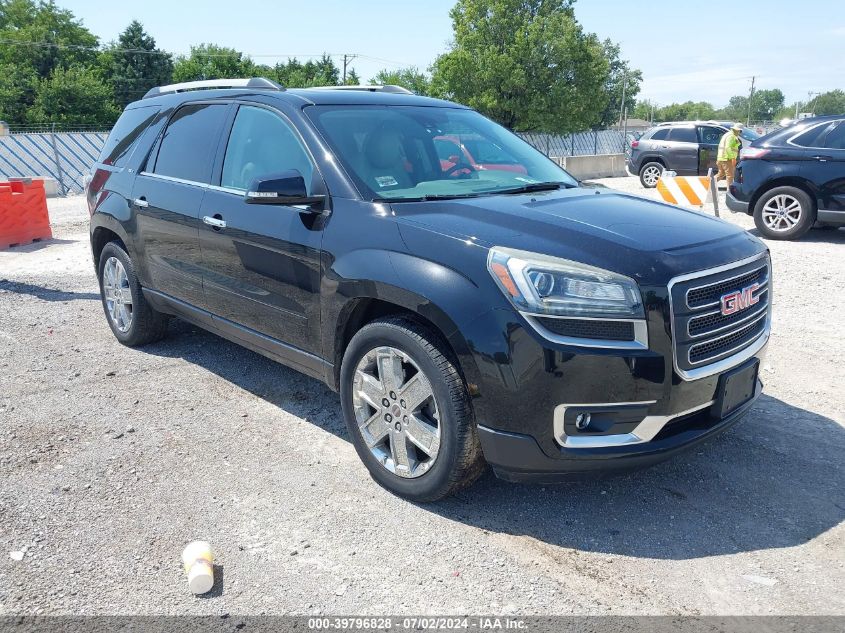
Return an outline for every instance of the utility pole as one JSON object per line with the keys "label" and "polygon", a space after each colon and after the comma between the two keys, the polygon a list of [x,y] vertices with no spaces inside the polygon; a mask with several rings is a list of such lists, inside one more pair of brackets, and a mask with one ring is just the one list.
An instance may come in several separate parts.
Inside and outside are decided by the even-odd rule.
{"label": "utility pole", "polygon": [[[808,91],[808,99],[807,106],[809,107],[814,95],[820,94],[820,93],[812,91]],[[811,113],[814,114],[815,110],[815,104],[813,104],[813,108]]]}
{"label": "utility pole", "polygon": [[623,118],[625,113],[625,104],[627,81],[627,74],[626,71],[623,75],[623,82],[622,99],[621,103],[620,112],[619,127],[622,127]]}
{"label": "utility pole", "polygon": [[347,80],[347,70],[348,64],[355,59],[357,55],[344,54],[343,57],[342,83],[345,85]]}
{"label": "utility pole", "polygon": [[655,105],[653,101],[651,104],[651,116],[650,121],[653,125],[654,121],[654,115]]}
{"label": "utility pole", "polygon": [[756,76],[752,76],[751,81],[751,86],[748,101],[747,119],[746,126],[750,126],[750,119],[752,102],[754,93],[755,83]]}

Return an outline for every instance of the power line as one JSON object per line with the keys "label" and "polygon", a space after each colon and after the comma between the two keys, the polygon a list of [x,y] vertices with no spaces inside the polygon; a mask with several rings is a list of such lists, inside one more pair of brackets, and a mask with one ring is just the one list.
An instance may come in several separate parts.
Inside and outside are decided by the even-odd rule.
{"label": "power line", "polygon": [[255,59],[262,58],[321,58],[325,56],[331,58],[344,58],[349,57],[353,59],[357,57],[399,66],[407,66],[404,62],[377,57],[361,53],[315,53],[311,54],[297,53],[260,53],[256,54],[239,51],[220,53],[212,53],[200,51],[193,49],[187,53],[175,53],[159,50],[90,46],[66,44],[44,41],[27,41],[4,38],[0,38],[0,45],[62,49],[101,53],[105,52],[112,53],[141,54],[175,56],[194,56],[220,58],[243,56]]}

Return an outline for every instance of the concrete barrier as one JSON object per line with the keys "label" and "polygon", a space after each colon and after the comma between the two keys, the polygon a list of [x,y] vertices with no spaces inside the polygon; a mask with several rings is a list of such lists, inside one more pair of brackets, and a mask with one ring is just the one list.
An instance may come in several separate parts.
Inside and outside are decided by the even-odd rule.
{"label": "concrete barrier", "polygon": [[580,180],[595,178],[627,176],[624,153],[617,154],[552,157],[556,162],[573,176]]}
{"label": "concrete barrier", "polygon": [[59,196],[59,189],[58,182],[56,179],[49,177],[33,177],[33,180],[39,180],[43,181],[46,197],[51,198]]}

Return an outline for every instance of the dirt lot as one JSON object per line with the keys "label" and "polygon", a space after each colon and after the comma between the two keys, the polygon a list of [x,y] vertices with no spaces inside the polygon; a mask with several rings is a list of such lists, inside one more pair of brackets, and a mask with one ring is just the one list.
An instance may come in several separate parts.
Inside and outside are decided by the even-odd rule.
{"label": "dirt lot", "polygon": [[[799,243],[771,243],[775,275],[774,334],[762,373],[767,393],[742,424],[701,448],[661,466],[622,478],[558,487],[519,486],[500,482],[489,474],[460,497],[421,507],[391,496],[372,482],[346,436],[337,396],[313,380],[188,325],[174,322],[167,340],[139,351],[118,346],[105,323],[89,253],[82,200],[51,200],[56,240],[0,252],[0,614],[296,613],[751,614],[845,614],[845,472],[845,361],[841,324],[845,313],[845,231],[814,231]],[[195,538],[208,538],[217,552],[219,581],[209,596],[190,596],[178,558],[185,543]],[[644,194],[634,178],[605,181],[607,185]],[[750,218],[727,215],[727,220],[752,229]]]}

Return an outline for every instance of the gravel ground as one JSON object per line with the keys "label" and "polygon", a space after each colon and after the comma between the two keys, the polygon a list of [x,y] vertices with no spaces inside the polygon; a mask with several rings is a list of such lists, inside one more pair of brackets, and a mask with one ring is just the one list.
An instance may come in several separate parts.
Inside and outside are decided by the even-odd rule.
{"label": "gravel ground", "polygon": [[[651,469],[621,478],[555,487],[508,485],[488,474],[461,496],[425,507],[402,501],[373,484],[356,455],[342,423],[338,397],[318,382],[186,324],[174,322],[167,340],[137,351],[118,345],[105,324],[90,258],[82,199],[50,200],[55,240],[0,252],[0,614],[442,613],[609,614],[845,614],[845,476],[844,345],[839,328],[845,309],[845,231],[814,231],[799,243],[771,242],[776,277],[773,337],[762,373],[767,392],[743,423],[698,450]],[[216,587],[205,597],[190,596],[178,557],[185,543],[199,537],[210,540],[218,560]],[[600,181],[609,186],[649,196],[633,178]],[[727,220],[752,229],[750,218],[727,215]]]}

